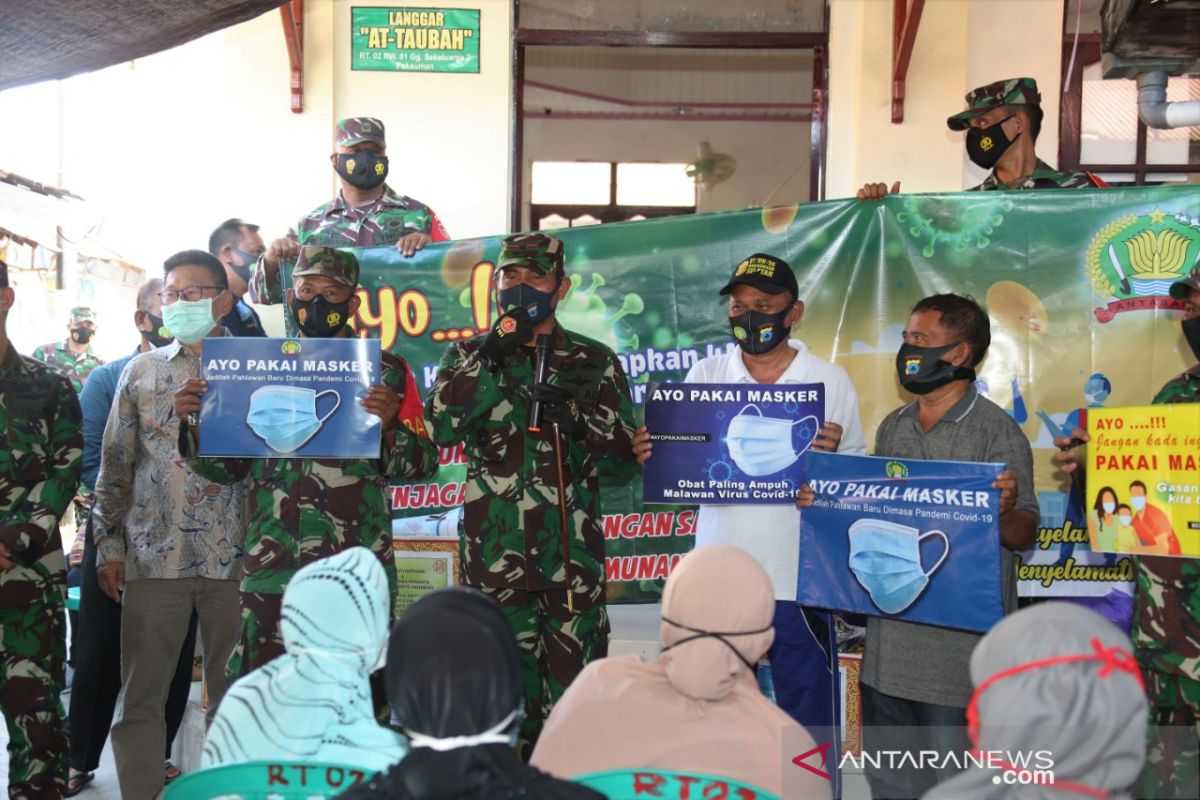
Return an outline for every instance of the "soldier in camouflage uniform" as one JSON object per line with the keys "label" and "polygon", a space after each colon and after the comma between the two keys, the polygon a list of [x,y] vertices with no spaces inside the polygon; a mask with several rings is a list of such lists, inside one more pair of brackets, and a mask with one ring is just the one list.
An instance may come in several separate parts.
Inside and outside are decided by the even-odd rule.
{"label": "soldier in camouflage uniform", "polygon": [[[338,197],[312,211],[282,238],[274,241],[256,264],[249,285],[251,299],[262,304],[282,303],[285,281],[280,275],[281,262],[294,262],[302,245],[342,248],[394,245],[406,258],[431,241],[446,241],[450,238],[436,214],[425,204],[395,192],[384,182],[388,174],[385,132],[381,120],[367,117],[355,117],[339,120],[334,131],[335,152],[329,157],[342,185]],[[295,335],[294,320],[286,314],[289,335]]]}
{"label": "soldier in camouflage uniform", "polygon": [[96,331],[96,314],[92,309],[85,307],[76,307],[70,311],[70,322],[66,325],[70,332],[67,340],[41,345],[33,351],[33,358],[48,364],[67,375],[77,393],[81,391],[90,373],[97,367],[105,363],[93,354],[90,342]]}
{"label": "soldier in camouflage uniform", "polygon": [[[1135,559],[1134,652],[1140,665],[1151,706],[1146,768],[1135,787],[1134,796],[1148,798],[1194,798],[1200,796],[1200,560],[1195,558],[1141,556]],[[1200,362],[1200,266],[1170,288],[1170,296],[1185,303],[1183,334],[1193,353]],[[1200,402],[1200,363],[1170,380],[1153,399],[1154,404]],[[1083,462],[1076,450],[1068,450],[1055,457],[1071,472]],[[1087,433],[1077,429],[1072,434],[1087,442]],[[1065,438],[1055,442],[1062,448],[1070,443]]]}
{"label": "soldier in camouflage uniform", "polygon": [[[554,703],[588,661],[606,656],[609,625],[605,604],[604,544],[599,509],[600,472],[615,483],[625,482],[637,472],[631,441],[636,427],[624,372],[610,348],[558,326],[554,311],[572,283],[564,274],[562,242],[542,233],[504,238],[493,281],[502,313],[487,336],[451,345],[444,354],[426,412],[435,442],[443,447],[463,442],[468,463],[466,497],[460,533],[460,564],[464,582],[494,597],[511,620],[521,646],[526,684],[526,714],[521,733],[525,745],[531,747]],[[570,544],[569,572],[565,567],[551,426],[557,420],[566,442],[563,451]],[[547,382],[534,385],[534,334],[551,336]],[[529,405],[534,398],[543,404],[544,423],[537,432],[529,430]]]}
{"label": "soldier in camouflage uniform", "polygon": [[8,728],[9,773],[7,797],[25,800],[57,799],[65,795],[68,767],[68,743],[60,697],[65,677],[65,638],[63,607],[66,586],[65,565],[58,523],[79,484],[83,444],[80,405],[69,381],[57,371],[18,354],[7,337],[7,315],[15,300],[4,261],[0,261],[0,428],[5,432],[0,451],[0,705]]}
{"label": "soldier in camouflage uniform", "polygon": [[[947,124],[951,131],[967,131],[966,144],[968,155],[975,164],[991,171],[985,180],[970,190],[1014,190],[1105,187],[1105,183],[1090,173],[1057,171],[1036,156],[1035,145],[1042,123],[1041,97],[1035,79],[1024,77],[998,81],[975,89],[966,95],[967,109],[948,118]],[[859,200],[880,199],[889,193],[885,183],[867,183],[857,194]],[[899,181],[890,188],[893,194],[899,191]]]}
{"label": "soldier in camouflage uniform", "polygon": [[[400,356],[384,351],[381,381],[362,402],[367,410],[383,419],[383,441],[379,460],[288,458],[242,459],[196,457],[197,431],[185,423],[181,430],[180,451],[196,473],[222,485],[247,481],[249,520],[243,563],[245,576],[241,586],[242,624],[240,639],[227,668],[232,681],[284,653],[279,624],[284,588],[300,568],[320,559],[359,545],[370,548],[384,565],[394,607],[396,586],[388,488],[390,481],[430,478],[438,468],[437,453],[425,430],[422,405],[412,370]],[[354,254],[329,248],[303,247],[286,298],[304,337],[352,337],[356,334],[345,323],[357,311],[359,266]],[[176,413],[182,421],[198,409],[207,383],[197,378],[184,384],[176,395]]]}
{"label": "soldier in camouflage uniform", "polygon": [[[1141,797],[1200,797],[1200,560],[1195,558],[1141,557],[1135,559],[1137,588],[1134,612],[1134,652],[1141,666],[1151,704],[1151,726],[1146,768],[1138,785]],[[1185,302],[1184,335],[1196,359],[1200,362],[1200,269],[1195,267],[1184,280],[1172,284],[1171,297]],[[1153,399],[1153,403],[1200,403],[1200,363],[1169,381]]]}

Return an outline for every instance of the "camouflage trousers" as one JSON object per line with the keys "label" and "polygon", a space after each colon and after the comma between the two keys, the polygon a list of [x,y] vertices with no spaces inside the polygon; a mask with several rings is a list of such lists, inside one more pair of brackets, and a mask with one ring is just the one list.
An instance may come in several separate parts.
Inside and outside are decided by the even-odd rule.
{"label": "camouflage trousers", "polygon": [[60,698],[65,682],[65,626],[62,606],[58,604],[32,603],[21,608],[0,608],[0,704],[7,724],[9,757],[8,796],[14,800],[41,800],[61,798],[66,789],[69,749],[64,710]]}
{"label": "camouflage trousers", "polygon": [[1141,798],[1200,798],[1200,681],[1144,668],[1143,675],[1150,704],[1147,755],[1145,767],[1135,787],[1134,796]]}
{"label": "camouflage trousers", "polygon": [[240,592],[241,622],[239,639],[226,666],[226,675],[230,684],[285,653],[280,627],[283,594]]}
{"label": "camouflage trousers", "polygon": [[520,733],[522,755],[528,758],[550,712],[570,684],[589,662],[607,656],[610,626],[606,608],[602,603],[591,609],[570,614],[567,608],[565,589],[529,592],[503,588],[477,587],[497,601],[514,628],[520,649],[525,682],[526,714]]}

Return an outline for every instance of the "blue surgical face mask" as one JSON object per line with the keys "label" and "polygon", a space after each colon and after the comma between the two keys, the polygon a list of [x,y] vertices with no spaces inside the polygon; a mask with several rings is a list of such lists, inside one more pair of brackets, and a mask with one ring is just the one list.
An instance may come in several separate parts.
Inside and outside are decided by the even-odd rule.
{"label": "blue surgical face mask", "polygon": [[1103,501],[1102,504],[1102,508],[1105,513],[1110,514],[1114,512],[1116,508],[1116,503],[1109,501]]}
{"label": "blue surgical face mask", "polygon": [[1128,527],[1132,524],[1132,516],[1120,515],[1118,519],[1120,525]]}
{"label": "blue surgical face mask", "polygon": [[176,340],[183,344],[194,344],[204,339],[216,325],[212,310],[214,298],[206,298],[196,301],[186,301],[181,299],[162,307],[164,326]]}
{"label": "blue surgical face mask", "polygon": [[553,315],[555,310],[553,301],[558,289],[546,292],[524,283],[497,291],[497,299],[502,312],[507,312],[517,307],[524,307],[528,312],[531,320],[535,326]]}
{"label": "blue surgical face mask", "polygon": [[[277,385],[260,387],[251,396],[247,424],[273,451],[290,454],[305,444],[319,431],[322,425],[340,406],[341,398],[336,390],[327,390],[319,393],[309,388]],[[323,416],[318,417],[317,404],[319,397],[332,394],[336,402]]]}
{"label": "blue surgical face mask", "polygon": [[[816,416],[810,415],[795,421],[764,416],[757,405],[746,405],[730,422],[725,436],[730,456],[739,470],[748,476],[755,477],[772,474],[791,466],[810,447],[819,427]],[[755,413],[746,413],[750,408]]]}
{"label": "blue surgical face mask", "polygon": [[1140,511],[1144,510],[1147,501],[1145,496],[1132,496],[1130,499],[1130,504],[1135,511]]}
{"label": "blue surgical face mask", "polygon": [[[886,614],[899,614],[912,605],[928,584],[930,576],[940,567],[949,554],[949,540],[942,531],[931,531],[922,535],[915,528],[882,520],[862,519],[851,525],[848,532],[849,544],[849,566],[858,581],[867,592],[876,606]],[[921,561],[920,542],[932,536],[940,536],[945,545],[942,555],[929,571],[924,570]]]}

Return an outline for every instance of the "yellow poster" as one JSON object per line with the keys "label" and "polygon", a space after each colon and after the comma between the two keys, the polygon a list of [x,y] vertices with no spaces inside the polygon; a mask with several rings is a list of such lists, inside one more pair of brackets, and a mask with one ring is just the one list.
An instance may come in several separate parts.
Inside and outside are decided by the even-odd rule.
{"label": "yellow poster", "polygon": [[1088,534],[1093,551],[1200,557],[1200,404],[1178,404],[1119,408],[1089,409],[1087,426],[1091,439],[1087,455]]}

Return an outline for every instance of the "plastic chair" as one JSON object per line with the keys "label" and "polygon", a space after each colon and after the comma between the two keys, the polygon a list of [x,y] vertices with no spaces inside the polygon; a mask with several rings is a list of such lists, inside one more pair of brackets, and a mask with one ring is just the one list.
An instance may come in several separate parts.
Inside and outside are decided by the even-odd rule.
{"label": "plastic chair", "polygon": [[698,798],[719,797],[731,800],[781,800],[777,796],[749,784],[715,776],[696,773],[651,769],[627,769],[599,772],[576,777],[574,781],[603,794],[610,800],[646,800],[650,798],[663,798],[667,800],[680,800],[684,798]]}
{"label": "plastic chair", "polygon": [[372,777],[373,773],[361,768],[336,764],[257,761],[214,767],[184,774],[167,786],[162,800],[316,800],[320,798],[331,798]]}
{"label": "plastic chair", "polygon": [[81,594],[81,588],[77,586],[73,587],[69,587],[67,591],[66,608],[69,611],[74,611],[78,612],[80,608]]}

